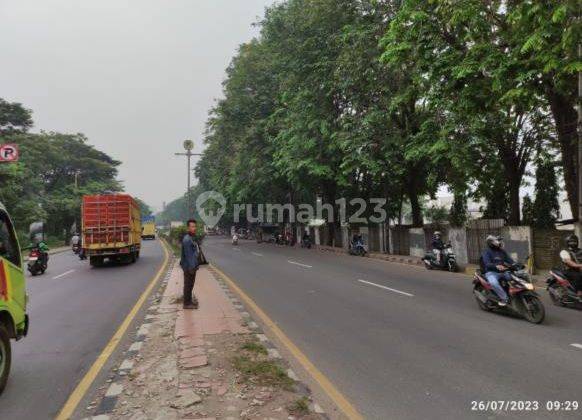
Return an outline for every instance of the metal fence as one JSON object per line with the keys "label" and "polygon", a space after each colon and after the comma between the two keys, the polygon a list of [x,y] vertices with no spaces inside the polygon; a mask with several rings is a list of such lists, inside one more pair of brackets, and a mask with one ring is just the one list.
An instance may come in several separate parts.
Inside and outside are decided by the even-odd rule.
{"label": "metal fence", "polygon": [[491,234],[496,235],[500,235],[505,223],[504,219],[481,219],[479,220],[474,220],[470,221],[467,227],[467,250],[469,263],[478,264],[480,257],[486,246],[486,237]]}
{"label": "metal fence", "polygon": [[390,233],[392,242],[393,250],[392,252],[397,255],[410,255],[410,241],[409,228],[404,226],[395,226],[390,229]]}

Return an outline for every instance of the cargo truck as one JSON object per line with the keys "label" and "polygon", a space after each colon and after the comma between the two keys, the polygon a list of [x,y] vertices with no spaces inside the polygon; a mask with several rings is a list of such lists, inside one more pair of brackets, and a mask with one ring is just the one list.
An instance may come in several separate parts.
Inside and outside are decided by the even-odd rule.
{"label": "cargo truck", "polygon": [[155,239],[156,237],[156,232],[155,219],[153,216],[150,216],[142,218],[142,239]]}
{"label": "cargo truck", "polygon": [[128,194],[107,194],[105,195],[89,195],[83,197],[82,210],[82,247],[92,266],[96,267],[102,265],[106,259],[113,262],[122,262],[133,263],[139,258],[141,246],[141,218],[139,204]]}

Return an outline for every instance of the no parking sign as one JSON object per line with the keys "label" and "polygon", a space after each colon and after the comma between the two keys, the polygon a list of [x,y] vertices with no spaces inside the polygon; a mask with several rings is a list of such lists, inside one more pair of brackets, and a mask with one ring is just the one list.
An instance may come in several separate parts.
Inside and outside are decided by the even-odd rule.
{"label": "no parking sign", "polygon": [[19,157],[19,150],[17,144],[4,144],[0,146],[0,162],[14,162],[18,161]]}

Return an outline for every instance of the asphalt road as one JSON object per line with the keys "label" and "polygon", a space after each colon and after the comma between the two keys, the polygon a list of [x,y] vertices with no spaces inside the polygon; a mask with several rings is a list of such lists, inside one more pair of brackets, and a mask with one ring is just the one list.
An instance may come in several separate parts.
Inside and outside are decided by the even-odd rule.
{"label": "asphalt road", "polygon": [[[364,258],[243,241],[234,248],[227,239],[209,237],[203,246],[208,259],[233,279],[265,311],[367,419],[455,419],[482,418],[581,418],[582,408],[576,413],[546,411],[546,401],[578,401],[582,407],[582,349],[571,345],[582,343],[582,311],[552,306],[543,291],[547,315],[544,325],[534,325],[510,316],[480,311],[472,295],[470,279],[466,275],[427,270],[423,268]],[[536,401],[540,406],[536,412],[509,412],[501,413],[472,411],[472,401]]]}
{"label": "asphalt road", "polygon": [[92,269],[87,261],[82,262],[70,252],[50,256],[48,271],[41,277],[27,277],[27,287],[30,298],[29,311],[31,322],[29,335],[13,345],[12,371],[7,388],[0,398],[0,419],[32,419],[37,420],[55,418],[70,394],[101,352],[159,268],[163,260],[163,250],[158,242],[148,241],[143,243],[141,257],[135,265],[109,266]]}

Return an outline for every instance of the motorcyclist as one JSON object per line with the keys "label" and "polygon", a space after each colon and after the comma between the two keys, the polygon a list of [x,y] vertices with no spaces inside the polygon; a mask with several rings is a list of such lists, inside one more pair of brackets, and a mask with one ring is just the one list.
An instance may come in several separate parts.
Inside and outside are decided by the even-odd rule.
{"label": "motorcyclist", "polygon": [[29,250],[37,248],[40,254],[41,263],[45,265],[48,263],[48,253],[50,249],[49,248],[47,244],[42,240],[41,240],[36,243],[32,243],[27,247],[24,248],[24,250]]}
{"label": "motorcyclist", "polygon": [[436,258],[438,264],[441,265],[443,264],[442,260],[443,256],[443,251],[445,247],[444,241],[443,241],[442,237],[442,233],[439,231],[435,231],[432,239],[432,243],[433,253],[435,254]]}
{"label": "motorcyclist", "polygon": [[71,244],[72,246],[79,245],[80,243],[80,237],[78,233],[74,233],[71,239]]}
{"label": "motorcyclist", "polygon": [[562,266],[564,274],[570,281],[576,290],[579,300],[582,301],[582,251],[579,247],[579,238],[574,234],[570,234],[565,239],[567,248],[560,252],[560,257],[562,261]]}
{"label": "motorcyclist", "polygon": [[503,238],[495,235],[490,235],[486,237],[487,248],[482,255],[482,263],[485,277],[499,298],[498,306],[506,306],[509,299],[507,293],[501,285],[499,280],[503,279],[510,280],[511,276],[507,266],[515,263],[503,248]]}

